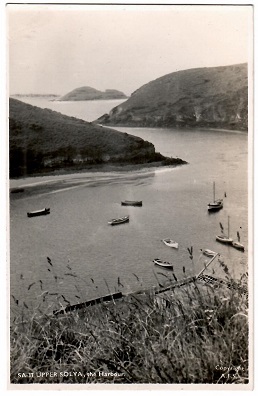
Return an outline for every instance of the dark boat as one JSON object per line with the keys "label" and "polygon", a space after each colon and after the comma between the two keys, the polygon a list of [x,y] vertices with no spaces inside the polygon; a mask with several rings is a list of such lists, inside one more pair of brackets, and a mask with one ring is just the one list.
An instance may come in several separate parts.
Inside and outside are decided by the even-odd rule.
{"label": "dark boat", "polygon": [[27,212],[27,216],[30,217],[34,217],[44,215],[50,214],[50,208],[45,208],[40,210],[29,212]]}
{"label": "dark boat", "polygon": [[223,199],[217,199],[216,201],[215,196],[215,181],[213,184],[213,202],[208,203],[208,207],[207,208],[209,212],[212,212],[217,211],[223,208]]}
{"label": "dark boat", "polygon": [[124,200],[126,201],[122,201],[121,204],[123,206],[142,206],[142,201],[132,201]]}
{"label": "dark boat", "polygon": [[208,204],[208,211],[211,212],[217,211],[223,208],[223,202],[222,200],[218,200],[214,202]]}
{"label": "dark boat", "polygon": [[10,193],[19,193],[24,192],[24,188],[14,188],[10,190]]}
{"label": "dark boat", "polygon": [[124,223],[129,222],[129,215],[119,218],[115,219],[113,219],[109,221],[108,220],[108,224],[112,225],[116,225]]}

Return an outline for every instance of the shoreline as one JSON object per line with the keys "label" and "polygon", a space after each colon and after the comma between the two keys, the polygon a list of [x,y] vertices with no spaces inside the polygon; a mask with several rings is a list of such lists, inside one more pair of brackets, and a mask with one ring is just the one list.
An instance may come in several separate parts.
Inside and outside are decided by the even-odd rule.
{"label": "shoreline", "polygon": [[180,131],[182,132],[187,131],[191,131],[196,132],[194,131],[211,132],[217,132],[234,133],[239,134],[248,135],[248,130],[241,130],[229,129],[221,128],[201,127],[186,127],[188,126],[182,127],[176,127],[172,126],[168,127],[162,126],[156,126],[150,127],[146,126],[142,126],[130,125],[132,126],[126,125],[119,125],[121,124],[113,125],[97,123],[95,120],[93,123],[104,127],[114,129],[118,128],[139,129],[151,129],[156,130],[154,129],[173,130]]}
{"label": "shoreline", "polygon": [[97,176],[107,175],[108,173],[117,174],[127,174],[131,172],[140,173],[146,173],[157,170],[162,168],[167,169],[174,169],[185,164],[164,165],[161,161],[157,162],[142,164],[110,164],[90,166],[80,169],[62,169],[51,172],[43,172],[40,174],[27,175],[26,177],[14,178],[9,178],[9,191],[13,196],[17,193],[24,195],[25,192],[28,192],[27,187],[30,191],[34,187],[46,187],[47,184],[52,185],[56,183],[60,183],[65,180],[79,175],[84,176],[90,175],[92,176],[98,174]]}

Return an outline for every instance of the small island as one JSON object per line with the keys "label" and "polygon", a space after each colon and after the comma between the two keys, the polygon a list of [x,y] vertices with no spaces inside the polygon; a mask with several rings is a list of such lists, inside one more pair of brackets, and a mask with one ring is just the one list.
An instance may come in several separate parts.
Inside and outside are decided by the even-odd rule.
{"label": "small island", "polygon": [[10,177],[13,178],[47,174],[66,173],[89,170],[125,170],[143,167],[170,166],[181,165],[187,163],[179,158],[168,158],[155,151],[153,144],[138,137],[97,125],[47,109],[42,109],[22,102],[16,99],[9,98],[9,140],[10,162]]}
{"label": "small island", "polygon": [[91,87],[85,86],[87,87],[83,87],[77,88],[63,96],[62,96],[57,100],[62,101],[80,101],[97,100],[126,99],[127,97],[123,92],[113,89],[108,89],[103,92]]}

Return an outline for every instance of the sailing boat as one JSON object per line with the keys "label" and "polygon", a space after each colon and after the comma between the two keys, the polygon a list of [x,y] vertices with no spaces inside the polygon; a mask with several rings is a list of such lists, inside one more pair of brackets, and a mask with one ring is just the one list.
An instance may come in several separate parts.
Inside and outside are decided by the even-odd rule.
{"label": "sailing boat", "polygon": [[[219,235],[216,236],[216,240],[220,242],[225,244],[229,244],[232,245],[233,241],[233,239],[229,237],[230,233],[230,224],[229,215],[228,218],[228,236],[223,235],[225,234]],[[223,232],[223,228],[221,224],[220,224],[222,232]]]}
{"label": "sailing boat", "polygon": [[216,201],[215,196],[215,182],[213,182],[213,202],[208,203],[208,207],[207,207],[209,212],[213,211],[217,211],[223,208],[223,199],[217,199]]}
{"label": "sailing boat", "polygon": [[237,249],[243,251],[245,250],[244,245],[240,243],[240,235],[238,231],[237,230],[237,235],[238,241],[234,241],[232,242],[232,246]]}

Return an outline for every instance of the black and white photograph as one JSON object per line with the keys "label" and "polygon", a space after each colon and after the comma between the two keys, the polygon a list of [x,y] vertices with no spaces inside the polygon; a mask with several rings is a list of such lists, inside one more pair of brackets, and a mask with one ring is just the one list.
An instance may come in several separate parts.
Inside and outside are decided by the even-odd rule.
{"label": "black and white photograph", "polygon": [[35,3],[6,3],[7,93],[6,131],[8,150],[8,210],[7,298],[8,332],[8,388],[12,390],[27,389],[102,389],[151,389],[163,385],[164,389],[253,390],[253,171],[254,97],[253,68],[254,12],[252,4],[211,4]]}

